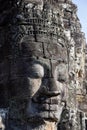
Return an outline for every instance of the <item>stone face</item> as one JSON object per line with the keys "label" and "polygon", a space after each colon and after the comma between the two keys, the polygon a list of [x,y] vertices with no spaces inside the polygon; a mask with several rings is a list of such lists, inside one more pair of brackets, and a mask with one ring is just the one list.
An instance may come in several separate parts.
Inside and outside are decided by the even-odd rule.
{"label": "stone face", "polygon": [[84,126],[82,121],[84,113],[84,109],[81,109],[80,103],[83,103],[85,105],[81,97],[85,98],[85,88],[84,84],[85,76],[85,40],[84,35],[81,31],[81,26],[78,18],[76,13],[77,9],[76,5],[73,4],[71,0],[23,0],[25,1],[18,0],[16,1],[8,0],[3,2],[0,1],[1,8],[0,9],[0,67],[0,108],[8,110],[7,112],[7,116],[5,116],[6,123],[2,124],[6,126],[6,129],[13,130],[58,130],[80,130]]}

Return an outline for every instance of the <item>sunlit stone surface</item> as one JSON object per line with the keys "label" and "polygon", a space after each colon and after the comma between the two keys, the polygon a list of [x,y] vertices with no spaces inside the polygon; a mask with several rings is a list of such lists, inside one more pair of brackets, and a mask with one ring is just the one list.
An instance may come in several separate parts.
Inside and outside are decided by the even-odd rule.
{"label": "sunlit stone surface", "polygon": [[86,79],[85,70],[86,66],[85,61],[85,44],[86,44],[84,35],[81,31],[81,25],[77,16],[77,8],[71,0],[11,0],[1,1],[0,2],[0,129],[5,130],[81,130],[85,130],[87,125],[86,120],[87,120],[86,115],[87,110],[85,110],[86,102]]}

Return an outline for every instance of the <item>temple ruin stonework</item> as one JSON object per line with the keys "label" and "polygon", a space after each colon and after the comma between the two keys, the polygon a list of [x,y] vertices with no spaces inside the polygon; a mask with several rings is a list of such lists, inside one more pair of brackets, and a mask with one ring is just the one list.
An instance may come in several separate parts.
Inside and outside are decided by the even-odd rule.
{"label": "temple ruin stonework", "polygon": [[85,36],[83,32],[81,32],[81,25],[79,19],[77,15],[77,7],[72,0],[5,0],[7,1],[0,0],[0,129],[3,130],[86,130],[87,128],[87,73],[86,75],[87,69],[87,48],[86,43]]}

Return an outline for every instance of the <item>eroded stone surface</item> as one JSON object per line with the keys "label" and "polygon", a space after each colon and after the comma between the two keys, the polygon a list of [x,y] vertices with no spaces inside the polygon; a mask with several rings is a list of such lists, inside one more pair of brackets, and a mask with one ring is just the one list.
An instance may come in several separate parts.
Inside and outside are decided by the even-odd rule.
{"label": "eroded stone surface", "polygon": [[71,0],[23,0],[25,1],[17,0],[14,1],[10,0],[5,1],[0,1],[1,8],[0,9],[0,73],[0,84],[1,88],[0,95],[0,108],[9,108],[8,115],[9,115],[8,122],[6,126],[10,130],[57,130],[80,130],[83,126],[84,123],[81,124],[83,117],[84,109],[79,109],[81,108],[80,103],[83,103],[83,98],[85,94],[84,84],[85,72],[85,40],[84,35],[81,31],[81,25],[77,16],[77,7],[73,4]]}

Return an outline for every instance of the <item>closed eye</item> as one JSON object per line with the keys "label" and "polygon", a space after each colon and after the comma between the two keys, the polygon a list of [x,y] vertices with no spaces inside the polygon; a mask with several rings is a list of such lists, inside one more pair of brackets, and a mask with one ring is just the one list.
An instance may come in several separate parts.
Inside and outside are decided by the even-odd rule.
{"label": "closed eye", "polygon": [[66,67],[64,64],[59,64],[56,69],[55,72],[55,74],[56,80],[62,83],[62,82],[66,82],[67,78],[67,74]]}
{"label": "closed eye", "polygon": [[57,78],[57,81],[61,82],[65,82],[66,80],[66,76],[61,74],[59,74]]}
{"label": "closed eye", "polygon": [[33,64],[32,66],[28,67],[28,69],[27,73],[29,77],[34,78],[42,78],[44,75],[44,70],[43,66],[42,66],[38,64]]}

